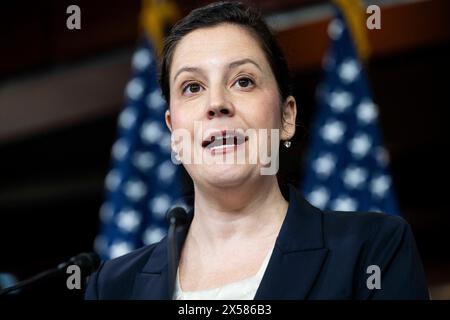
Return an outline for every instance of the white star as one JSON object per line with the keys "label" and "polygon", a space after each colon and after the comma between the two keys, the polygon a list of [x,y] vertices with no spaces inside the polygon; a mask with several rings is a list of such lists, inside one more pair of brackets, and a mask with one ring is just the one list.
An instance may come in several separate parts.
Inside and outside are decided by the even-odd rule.
{"label": "white star", "polygon": [[159,180],[167,184],[167,183],[171,182],[176,171],[176,167],[174,166],[170,160],[167,160],[160,165],[159,166],[157,170],[157,173]]}
{"label": "white star", "polygon": [[339,19],[334,19],[329,23],[328,28],[328,33],[331,39],[336,40],[341,37],[344,27],[342,23]]}
{"label": "white star", "polygon": [[158,111],[162,109],[162,108],[165,104],[166,103],[164,98],[163,97],[161,92],[160,89],[155,89],[154,91],[148,94],[146,102],[148,107],[151,109]]}
{"label": "white star", "polygon": [[356,79],[360,72],[361,67],[360,66],[358,62],[354,59],[347,59],[346,61],[342,62],[342,63],[339,67],[338,72],[340,77],[344,82],[349,83],[353,82]]}
{"label": "white star", "polygon": [[375,104],[369,99],[365,99],[361,101],[361,102],[357,107],[356,112],[358,119],[362,122],[367,124],[371,123],[377,118],[378,114],[377,108]]}
{"label": "white star", "polygon": [[123,139],[118,139],[114,144],[112,148],[112,153],[114,158],[118,160],[123,160],[127,154],[129,150],[129,147],[127,142]]}
{"label": "white star", "polygon": [[132,232],[136,231],[136,230],[140,224],[141,220],[141,216],[140,215],[137,211],[130,209],[125,209],[121,211],[120,211],[116,217],[116,222],[118,226],[122,231],[127,232]]}
{"label": "white star", "polygon": [[137,201],[144,197],[147,191],[147,187],[146,186],[142,181],[138,180],[130,180],[124,185],[124,189],[125,195],[129,198],[134,201]]}
{"label": "white star", "polygon": [[343,137],[345,130],[345,124],[341,122],[336,120],[331,120],[333,121],[330,121],[322,127],[321,132],[322,138],[327,141],[331,143],[337,143],[341,141]]}
{"label": "white star", "polygon": [[112,244],[109,249],[109,255],[111,259],[113,259],[128,253],[134,249],[130,242],[123,241],[117,241]]}
{"label": "white star", "polygon": [[148,227],[144,233],[143,238],[144,239],[142,239],[145,245],[147,245],[155,243],[160,241],[166,234],[166,233],[162,228],[156,227]]}
{"label": "white star", "polygon": [[142,80],[138,78],[133,78],[135,79],[130,80],[126,87],[126,93],[129,98],[133,100],[139,99],[143,93],[144,91],[144,84]]}
{"label": "white star", "polygon": [[321,209],[324,209],[329,199],[329,193],[327,189],[323,187],[319,187],[314,190],[310,193],[309,193],[307,197],[309,202],[315,206]]}
{"label": "white star", "polygon": [[356,188],[360,188],[366,180],[367,178],[367,171],[362,168],[351,166],[353,167],[349,167],[344,171],[343,176],[343,180],[345,184],[347,187],[355,189]]}
{"label": "white star", "polygon": [[337,112],[342,112],[352,105],[353,101],[353,96],[351,93],[344,91],[339,90],[337,91],[333,91],[330,95],[328,99],[328,102],[332,109]]}
{"label": "white star", "polygon": [[132,59],[132,64],[135,69],[140,70],[140,71],[144,69],[151,63],[153,59],[151,54],[150,54],[149,50],[145,49],[141,49],[137,51],[136,51]]}
{"label": "white star", "polygon": [[336,161],[335,157],[332,154],[328,153],[323,155],[316,159],[313,163],[313,167],[316,173],[323,178],[325,178],[329,176],[334,169],[335,167]]}
{"label": "white star", "polygon": [[166,194],[161,194],[152,199],[149,205],[149,207],[150,211],[154,213],[155,215],[161,219],[165,219],[165,215],[171,204],[171,198]]}
{"label": "white star", "polygon": [[127,129],[129,129],[134,125],[137,118],[136,111],[133,109],[129,107],[122,111],[119,117],[119,124],[122,128]]}
{"label": "white star", "polygon": [[100,219],[102,222],[103,223],[108,223],[112,218],[114,214],[112,205],[110,203],[106,202],[102,204],[99,211],[100,211]]}
{"label": "white star", "polygon": [[161,125],[156,121],[150,121],[152,122],[148,122],[144,123],[141,129],[141,138],[145,141],[149,143],[157,143],[161,138],[163,134],[163,131]]}
{"label": "white star", "polygon": [[113,169],[106,175],[105,182],[105,184],[106,188],[110,191],[114,191],[117,189],[121,182],[121,176],[119,172],[117,170]]}
{"label": "white star", "polygon": [[356,158],[360,159],[364,157],[368,152],[371,147],[372,142],[370,138],[367,134],[366,134],[361,133],[356,135],[353,139],[349,141],[349,149]]}
{"label": "white star", "polygon": [[351,198],[347,196],[340,196],[332,202],[331,207],[333,210],[338,211],[355,211],[357,207],[357,203],[356,200]]}
{"label": "white star", "polygon": [[391,183],[391,180],[389,176],[385,175],[380,175],[380,176],[373,178],[370,185],[370,189],[373,194],[380,198],[384,197],[386,193],[390,187]]}
{"label": "white star", "polygon": [[150,152],[136,152],[133,156],[133,163],[136,167],[145,172],[154,166],[156,162],[156,158],[154,154]]}

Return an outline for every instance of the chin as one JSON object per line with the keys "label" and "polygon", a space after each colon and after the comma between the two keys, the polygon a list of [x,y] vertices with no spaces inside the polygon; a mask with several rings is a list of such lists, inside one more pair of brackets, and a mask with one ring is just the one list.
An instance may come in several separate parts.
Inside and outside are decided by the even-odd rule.
{"label": "chin", "polygon": [[222,165],[213,165],[203,168],[202,169],[202,179],[207,182],[207,184],[219,187],[230,187],[242,185],[246,181],[252,176],[255,169],[248,165]]}

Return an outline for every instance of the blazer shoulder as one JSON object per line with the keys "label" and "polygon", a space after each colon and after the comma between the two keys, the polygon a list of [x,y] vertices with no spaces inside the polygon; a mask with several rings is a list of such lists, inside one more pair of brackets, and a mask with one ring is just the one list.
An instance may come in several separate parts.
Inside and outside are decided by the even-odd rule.
{"label": "blazer shoulder", "polygon": [[102,269],[103,273],[111,274],[116,277],[120,276],[123,272],[128,272],[131,270],[137,270],[142,269],[156,247],[160,242],[158,242],[132,251],[122,256],[106,261]]}
{"label": "blazer shoulder", "polygon": [[136,274],[140,272],[147,262],[154,250],[160,242],[158,242],[132,251],[124,255],[114,259],[103,262],[96,272],[92,274],[89,278],[88,284],[85,295],[85,299],[120,299],[124,298],[123,294],[132,291],[132,287]]}
{"label": "blazer shoulder", "polygon": [[402,234],[406,232],[410,232],[410,227],[407,221],[403,218],[399,216],[375,212],[349,212],[327,211],[323,213],[323,221],[325,238],[333,239],[343,237],[350,237],[364,241],[369,241],[375,238],[386,237],[390,237],[395,234]]}
{"label": "blazer shoulder", "polygon": [[[355,299],[428,299],[426,278],[410,225],[402,217],[378,213],[363,213],[325,212],[323,216],[324,228],[324,236],[327,246],[338,258],[340,264],[344,260],[344,265],[353,270],[353,293]],[[373,272],[375,266],[381,275],[380,289],[370,290],[367,284],[368,273]]]}

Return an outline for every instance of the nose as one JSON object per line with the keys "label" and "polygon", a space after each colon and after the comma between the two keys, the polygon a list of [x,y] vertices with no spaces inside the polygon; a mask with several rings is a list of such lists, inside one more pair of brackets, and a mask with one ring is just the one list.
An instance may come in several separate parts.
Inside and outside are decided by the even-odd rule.
{"label": "nose", "polygon": [[224,89],[215,89],[210,91],[208,106],[206,110],[206,115],[208,119],[212,119],[216,117],[230,117],[234,115],[234,108],[228,99],[226,93]]}

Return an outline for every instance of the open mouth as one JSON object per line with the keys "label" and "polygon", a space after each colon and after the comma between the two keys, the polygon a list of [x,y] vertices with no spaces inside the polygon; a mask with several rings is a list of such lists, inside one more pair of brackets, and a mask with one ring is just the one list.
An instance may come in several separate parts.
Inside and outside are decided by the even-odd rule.
{"label": "open mouth", "polygon": [[234,147],[238,146],[244,143],[248,140],[248,136],[246,136],[242,133],[238,131],[232,130],[223,130],[221,131],[214,132],[205,139],[202,143],[202,147],[208,149],[212,151],[221,149],[230,148],[234,149]]}

